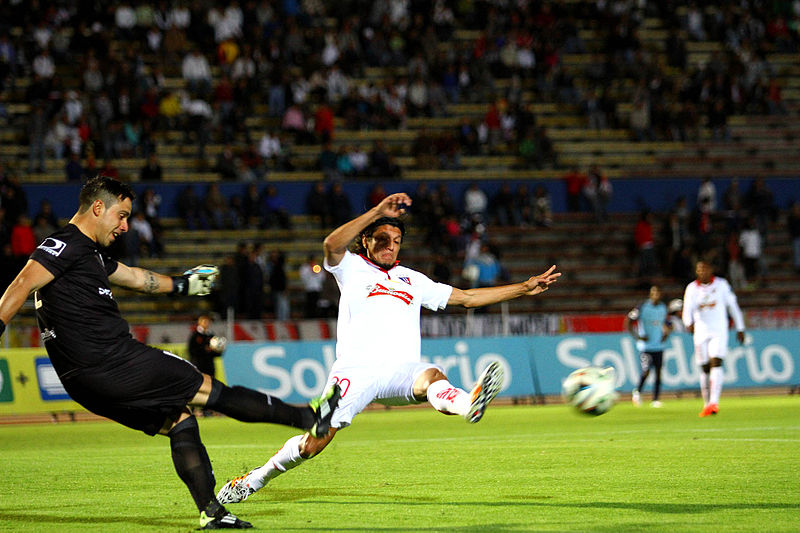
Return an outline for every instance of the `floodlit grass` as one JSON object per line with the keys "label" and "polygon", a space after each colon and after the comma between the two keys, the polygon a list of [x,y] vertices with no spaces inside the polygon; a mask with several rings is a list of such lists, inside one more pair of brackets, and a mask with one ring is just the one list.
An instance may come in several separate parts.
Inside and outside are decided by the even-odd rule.
{"label": "floodlit grass", "polygon": [[[481,423],[473,426],[427,409],[374,410],[361,414],[319,457],[280,477],[244,503],[229,506],[232,511],[264,531],[432,531],[436,532],[615,531],[800,531],[800,396],[724,397],[720,416],[699,420],[699,400],[667,400],[663,409],[634,408],[625,402],[599,418],[582,417],[563,405],[492,407]],[[146,436],[109,422],[0,427],[0,460],[3,488],[0,492],[0,531],[189,531],[197,526],[197,514],[188,492],[173,471],[167,438]],[[224,418],[201,419],[201,430],[220,483],[263,463],[295,431],[282,427],[238,423]]]}

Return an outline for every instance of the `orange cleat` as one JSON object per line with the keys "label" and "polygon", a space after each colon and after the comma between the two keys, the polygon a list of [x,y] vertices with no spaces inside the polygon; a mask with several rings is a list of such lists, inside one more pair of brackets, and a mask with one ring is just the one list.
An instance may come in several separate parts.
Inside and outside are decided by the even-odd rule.
{"label": "orange cleat", "polygon": [[704,408],[698,415],[700,417],[705,417],[715,415],[719,412],[719,408],[718,404],[707,404]]}

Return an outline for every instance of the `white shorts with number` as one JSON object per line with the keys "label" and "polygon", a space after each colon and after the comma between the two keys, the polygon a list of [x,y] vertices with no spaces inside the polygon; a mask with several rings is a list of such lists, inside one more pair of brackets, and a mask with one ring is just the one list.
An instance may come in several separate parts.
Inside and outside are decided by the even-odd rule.
{"label": "white shorts with number", "polygon": [[701,341],[695,340],[694,344],[696,363],[700,366],[707,364],[711,358],[715,358],[724,359],[726,355],[728,341],[727,334],[724,336],[717,335],[708,337]]}
{"label": "white shorts with number", "polygon": [[341,389],[341,398],[332,418],[331,427],[342,428],[350,425],[354,417],[362,411],[373,401],[386,405],[406,405],[423,403],[414,399],[413,386],[418,377],[425,371],[433,368],[443,372],[443,368],[434,364],[419,362],[397,364],[393,366],[374,366],[376,367],[334,365],[328,378],[328,382],[334,381],[338,383]]}

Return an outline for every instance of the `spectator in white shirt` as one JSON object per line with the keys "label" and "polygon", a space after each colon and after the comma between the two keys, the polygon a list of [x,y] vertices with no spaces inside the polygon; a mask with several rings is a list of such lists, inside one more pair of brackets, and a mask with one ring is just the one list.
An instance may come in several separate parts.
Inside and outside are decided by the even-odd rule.
{"label": "spectator in white shirt", "polygon": [[181,3],[170,10],[167,17],[168,24],[174,25],[176,27],[184,30],[188,28],[191,22],[191,12],[186,6]]}
{"label": "spectator in white shirt", "polygon": [[749,283],[756,283],[760,281],[762,268],[761,267],[763,247],[763,238],[757,228],[756,222],[754,217],[750,217],[740,234],[739,243],[741,247],[746,278]]}
{"label": "spectator in white shirt", "polygon": [[481,222],[486,220],[486,213],[488,206],[488,196],[479,187],[477,183],[471,183],[464,195],[464,214],[474,222]]}
{"label": "spectator in white shirt", "polygon": [[698,190],[697,199],[697,203],[704,212],[712,213],[716,211],[717,200],[716,189],[710,177],[705,177]]}
{"label": "spectator in white shirt", "polygon": [[124,2],[120,5],[116,7],[115,14],[115,23],[119,33],[124,38],[131,38],[133,30],[137,23],[136,13],[129,3]]}
{"label": "spectator in white shirt", "polygon": [[355,145],[353,149],[349,154],[352,167],[356,175],[363,176],[367,174],[369,165],[369,156],[360,145]]}
{"label": "spectator in white shirt", "polygon": [[41,78],[48,80],[54,76],[55,72],[55,65],[48,49],[44,48],[39,55],[34,58],[32,65],[33,72]]}
{"label": "spectator in white shirt", "polygon": [[182,64],[182,75],[189,89],[194,92],[201,95],[206,95],[210,91],[212,78],[209,64],[207,60],[200,50],[195,48],[188,54],[185,57]]}

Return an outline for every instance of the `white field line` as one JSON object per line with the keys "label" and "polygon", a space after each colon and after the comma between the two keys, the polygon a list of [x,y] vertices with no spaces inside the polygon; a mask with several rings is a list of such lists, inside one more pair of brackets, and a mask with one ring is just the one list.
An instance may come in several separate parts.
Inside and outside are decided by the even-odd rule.
{"label": "white field line", "polygon": [[[694,435],[703,434],[747,432],[800,431],[800,426],[768,426],[766,427],[706,428],[702,429],[692,428],[668,430],[647,428],[627,430],[596,432],[578,439],[571,433],[536,433],[537,438],[551,438],[555,440],[569,436],[569,441],[595,441],[599,439],[622,435],[643,434],[654,435],[671,433],[676,434],[685,433]],[[380,442],[387,442],[404,444],[409,443],[461,442],[465,439],[464,435],[456,437],[428,437],[401,439],[380,439]],[[470,436],[469,441],[485,441],[502,442],[506,441],[519,443],[530,439],[531,434],[507,434],[503,435],[490,435]],[[797,439],[787,438],[718,437],[702,436],[702,440],[732,440],[775,442],[800,442],[800,435]],[[231,449],[264,448],[266,445],[250,444],[216,444],[205,446],[210,449]],[[358,441],[339,439],[337,443],[340,447],[374,446],[376,439],[362,439]]]}

